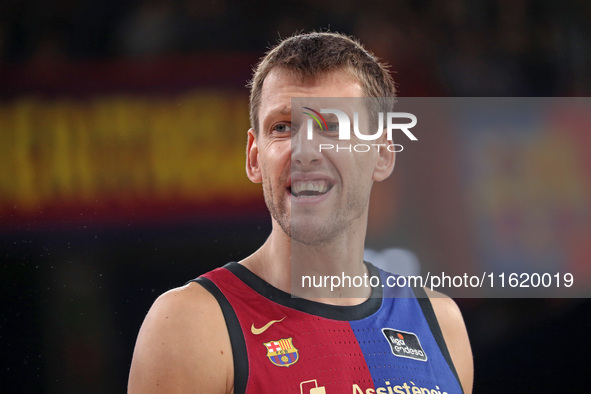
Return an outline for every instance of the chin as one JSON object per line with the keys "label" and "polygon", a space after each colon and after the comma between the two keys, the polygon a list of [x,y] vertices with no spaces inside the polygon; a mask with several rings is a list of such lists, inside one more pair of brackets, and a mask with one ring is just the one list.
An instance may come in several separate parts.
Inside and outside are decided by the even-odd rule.
{"label": "chin", "polygon": [[290,228],[291,238],[293,240],[309,246],[314,246],[323,244],[333,239],[336,232],[312,222],[312,220],[306,220],[305,223],[299,223],[292,221]]}

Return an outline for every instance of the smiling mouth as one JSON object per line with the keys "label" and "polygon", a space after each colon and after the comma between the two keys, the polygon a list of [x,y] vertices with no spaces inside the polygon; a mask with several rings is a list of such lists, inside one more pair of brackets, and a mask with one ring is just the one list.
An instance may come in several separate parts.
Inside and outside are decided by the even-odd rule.
{"label": "smiling mouth", "polygon": [[299,198],[316,197],[325,194],[334,186],[326,180],[310,180],[308,181],[294,181],[288,189],[292,196]]}

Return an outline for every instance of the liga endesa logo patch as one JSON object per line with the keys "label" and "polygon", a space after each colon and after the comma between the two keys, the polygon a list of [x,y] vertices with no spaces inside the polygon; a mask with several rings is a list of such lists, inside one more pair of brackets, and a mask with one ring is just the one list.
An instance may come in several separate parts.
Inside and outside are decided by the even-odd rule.
{"label": "liga endesa logo patch", "polygon": [[427,356],[423,349],[417,336],[413,333],[401,331],[390,328],[383,328],[382,331],[391,347],[392,353],[396,356],[427,362]]}

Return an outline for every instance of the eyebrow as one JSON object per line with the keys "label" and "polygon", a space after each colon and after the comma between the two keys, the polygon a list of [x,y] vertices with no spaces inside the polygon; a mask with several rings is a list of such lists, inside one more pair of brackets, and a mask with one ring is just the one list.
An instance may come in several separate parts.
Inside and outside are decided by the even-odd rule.
{"label": "eyebrow", "polygon": [[284,115],[291,114],[291,105],[287,106],[288,105],[280,105],[282,106],[277,106],[272,108],[268,113],[268,115],[273,115],[277,114]]}
{"label": "eyebrow", "polygon": [[261,120],[261,121],[263,128],[266,127],[266,123],[267,123],[269,119],[274,117],[279,116],[291,115],[291,105],[283,105],[279,106],[276,106],[272,108],[266,113],[264,115]]}

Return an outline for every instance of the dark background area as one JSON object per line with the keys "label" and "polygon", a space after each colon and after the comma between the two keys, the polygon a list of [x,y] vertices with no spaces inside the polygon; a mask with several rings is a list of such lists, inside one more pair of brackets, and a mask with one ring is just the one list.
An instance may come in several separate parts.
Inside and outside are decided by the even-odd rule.
{"label": "dark background area", "polygon": [[[590,96],[591,80],[591,4],[587,1],[470,0],[430,1],[303,1],[91,0],[5,1],[0,4],[0,141],[5,152],[12,151],[15,122],[2,120],[33,99],[50,108],[54,102],[89,102],[97,98],[136,97],[170,101],[186,92],[237,94],[244,99],[251,68],[272,42],[295,32],[328,29],[354,35],[392,66],[401,96]],[[57,193],[25,210],[14,196],[9,182],[0,178],[0,264],[2,312],[0,344],[3,357],[0,384],[2,392],[124,392],[135,339],[147,310],[158,295],[226,262],[244,258],[262,243],[271,229],[259,189],[217,189],[196,177],[196,185],[212,198],[196,201],[173,193],[164,197],[141,191],[129,197],[124,190],[99,190],[96,198],[78,199]],[[588,384],[591,318],[589,299],[460,299],[475,358],[475,393],[529,393],[588,392]],[[436,158],[403,160],[395,182],[402,187],[393,246],[411,247],[421,259],[438,251],[434,235],[424,236],[433,223],[412,201],[418,197],[429,198],[433,190],[417,185],[412,165],[436,168]],[[247,121],[242,114],[231,137],[243,144]],[[15,161],[4,156],[0,174],[11,174]],[[440,178],[454,177],[454,167],[442,165]],[[428,212],[441,212],[447,207],[433,204]],[[236,178],[244,178],[242,166],[235,165]],[[455,233],[461,239],[470,230],[464,229]],[[213,157],[225,161],[225,151]],[[107,168],[110,156],[106,153],[103,165]],[[46,131],[41,127],[33,132],[41,135]],[[446,251],[450,257],[462,252]],[[413,225],[411,235],[404,230]]]}

